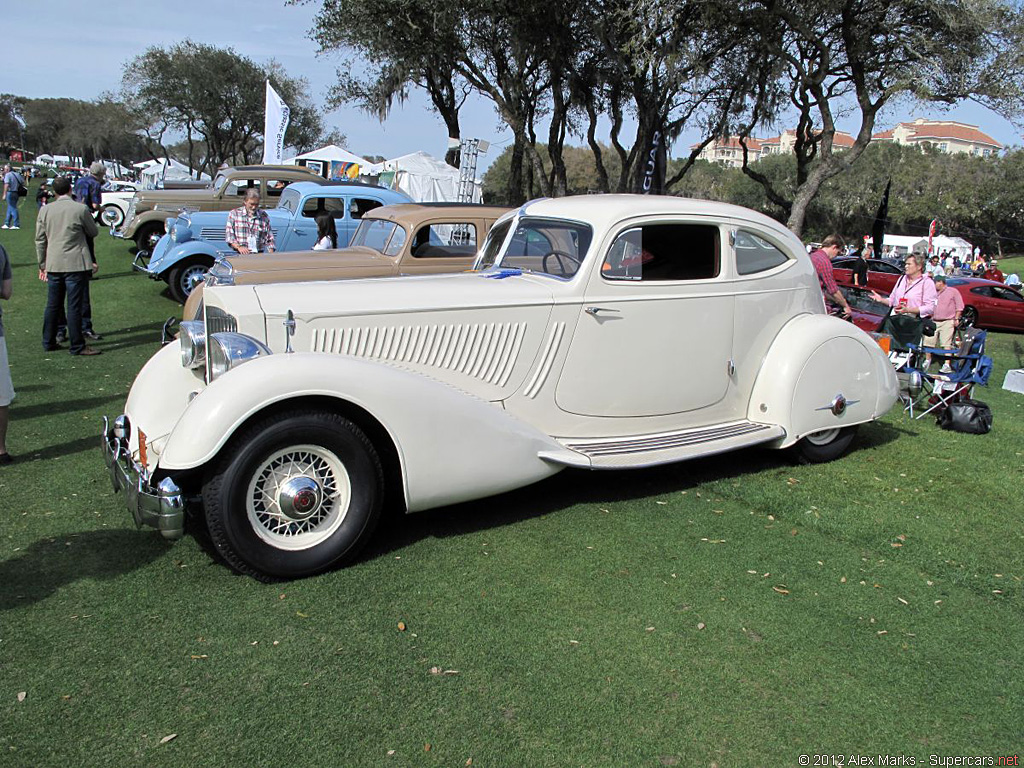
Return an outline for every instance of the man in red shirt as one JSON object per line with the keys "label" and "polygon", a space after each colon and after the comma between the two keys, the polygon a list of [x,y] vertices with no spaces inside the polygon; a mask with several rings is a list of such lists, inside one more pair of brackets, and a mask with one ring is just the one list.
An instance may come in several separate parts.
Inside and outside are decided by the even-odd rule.
{"label": "man in red shirt", "polygon": [[1004,283],[1005,277],[1003,273],[998,269],[996,260],[992,259],[989,265],[981,276],[983,279],[990,280],[1001,283]]}
{"label": "man in red shirt", "polygon": [[836,285],[834,278],[831,261],[846,249],[840,236],[832,234],[826,237],[819,248],[811,253],[810,257],[819,278],[819,283],[825,297],[841,307],[843,316],[847,318],[852,317],[852,311],[847,301]]}

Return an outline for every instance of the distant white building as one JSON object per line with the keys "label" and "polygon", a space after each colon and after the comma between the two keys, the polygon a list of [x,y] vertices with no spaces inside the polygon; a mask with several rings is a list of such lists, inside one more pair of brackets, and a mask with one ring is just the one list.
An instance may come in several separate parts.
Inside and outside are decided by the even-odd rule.
{"label": "distant white building", "polygon": [[929,120],[923,117],[908,123],[900,123],[890,130],[874,134],[871,141],[894,142],[903,145],[925,147],[933,147],[944,153],[954,154],[961,153],[976,156],[988,156],[995,155],[1003,149],[1003,145],[980,130],[978,126],[952,121]]}

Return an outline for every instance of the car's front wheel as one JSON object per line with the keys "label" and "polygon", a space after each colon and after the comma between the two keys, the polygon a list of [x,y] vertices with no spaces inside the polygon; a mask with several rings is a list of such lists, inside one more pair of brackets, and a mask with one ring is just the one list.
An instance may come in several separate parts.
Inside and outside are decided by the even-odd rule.
{"label": "car's front wheel", "polygon": [[855,437],[857,426],[829,429],[807,435],[797,442],[795,446],[798,458],[805,463],[822,463],[831,461],[838,458],[846,452]]}
{"label": "car's front wheel", "polygon": [[976,326],[978,319],[978,313],[975,307],[971,306],[966,306],[962,312],[961,316],[960,327],[965,329],[969,326]]}
{"label": "car's front wheel", "polygon": [[112,204],[108,204],[101,209],[99,218],[103,225],[109,228],[118,228],[124,223],[124,212],[117,206]]}
{"label": "car's front wheel", "polygon": [[206,274],[212,265],[212,261],[200,260],[179,263],[170,269],[167,274],[167,280],[171,295],[177,302],[184,304],[188,297],[198,284],[203,282]]}
{"label": "car's front wheel", "polygon": [[336,414],[317,411],[295,411],[268,418],[250,427],[231,442],[204,484],[203,501],[212,543],[232,568],[264,581],[311,576],[352,559],[371,534],[379,518],[383,493],[383,475],[379,456],[363,431],[355,423]]}
{"label": "car's front wheel", "polygon": [[156,245],[165,232],[164,224],[160,222],[150,222],[140,226],[136,234],[135,239],[138,251],[144,251],[151,254]]}

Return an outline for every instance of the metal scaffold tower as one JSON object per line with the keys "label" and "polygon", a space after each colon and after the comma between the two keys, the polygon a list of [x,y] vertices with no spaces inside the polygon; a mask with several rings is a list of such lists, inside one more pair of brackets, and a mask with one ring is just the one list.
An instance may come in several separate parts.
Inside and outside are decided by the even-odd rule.
{"label": "metal scaffold tower", "polygon": [[477,163],[479,155],[486,153],[489,148],[489,142],[478,139],[464,139],[460,140],[449,138],[449,147],[458,146],[460,151],[460,173],[458,197],[458,202],[470,203],[474,202]]}

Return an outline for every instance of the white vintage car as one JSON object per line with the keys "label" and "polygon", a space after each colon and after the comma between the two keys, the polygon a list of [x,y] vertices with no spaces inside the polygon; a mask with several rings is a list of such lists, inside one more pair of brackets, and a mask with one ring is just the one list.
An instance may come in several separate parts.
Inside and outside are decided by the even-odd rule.
{"label": "white vintage car", "polygon": [[815,271],[800,241],[777,222],[749,210],[717,203],[669,197],[610,195],[535,201],[498,219],[478,256],[475,273],[335,282],[206,286],[202,321],[182,322],[181,343],[158,351],[138,374],[123,414],[103,434],[104,453],[116,488],[123,488],[137,524],[154,526],[170,539],[183,534],[186,500],[198,502],[217,550],[237,570],[264,579],[303,577],[346,562],[370,536],[386,496],[413,512],[487,496],[530,484],[566,468],[621,469],[679,461],[760,444],[779,449],[793,446],[809,461],[833,460],[849,447],[857,425],[885,415],[897,398],[897,377],[876,341],[853,325],[827,315]]}

